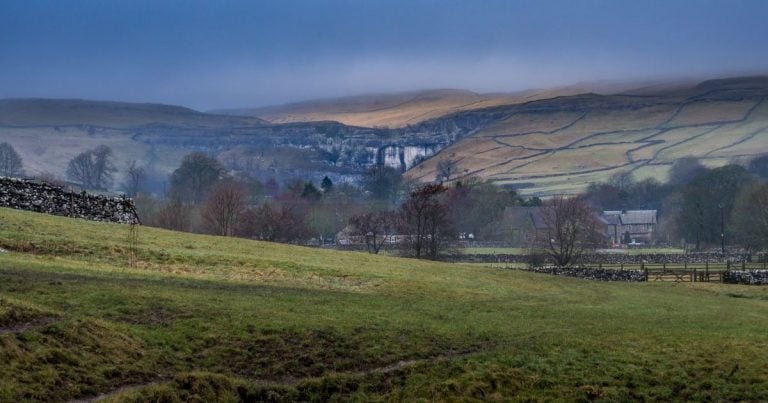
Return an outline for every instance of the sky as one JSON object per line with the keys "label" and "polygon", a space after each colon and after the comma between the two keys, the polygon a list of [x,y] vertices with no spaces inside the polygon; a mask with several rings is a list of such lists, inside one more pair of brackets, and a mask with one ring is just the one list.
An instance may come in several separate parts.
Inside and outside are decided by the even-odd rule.
{"label": "sky", "polygon": [[75,98],[180,104],[200,110],[270,105],[325,97],[434,88],[456,88],[484,92],[504,92],[596,81],[630,81],[702,78],[749,74],[768,74],[768,0],[387,0],[283,0],[267,1],[209,0],[0,0],[0,98],[15,97]]}

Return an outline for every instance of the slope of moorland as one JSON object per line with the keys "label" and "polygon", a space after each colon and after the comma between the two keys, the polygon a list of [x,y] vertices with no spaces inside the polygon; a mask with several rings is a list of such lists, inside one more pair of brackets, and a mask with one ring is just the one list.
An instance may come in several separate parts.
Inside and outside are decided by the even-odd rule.
{"label": "slope of moorland", "polygon": [[0,209],[0,338],[0,401],[61,401],[99,397],[111,401],[173,401],[482,400],[674,400],[757,401],[768,395],[768,293],[764,287],[734,286],[705,283],[604,283],[475,266],[420,261],[139,228],[135,267],[128,267],[129,227]]}
{"label": "slope of moorland", "polygon": [[511,93],[494,93],[482,94],[464,90],[443,89],[439,90],[426,90],[384,94],[373,94],[316,100],[266,107],[217,110],[212,112],[218,113],[258,117],[274,123],[308,122],[315,121],[334,121],[353,126],[399,128],[458,112],[511,104],[516,104],[557,97],[592,92],[610,94],[640,87],[644,88],[653,84],[601,82],[594,82],[569,86],[523,91]]}
{"label": "slope of moorland", "polygon": [[[707,81],[692,87],[657,90],[650,88],[613,95],[586,94],[531,102],[520,105],[504,106],[462,113],[484,122],[471,128],[465,136],[432,158],[410,170],[407,175],[416,180],[434,180],[439,160],[456,161],[458,177],[477,176],[499,183],[515,185],[527,193],[569,193],[582,190],[588,183],[605,179],[616,172],[631,171],[638,178],[653,177],[663,181],[669,168],[676,159],[687,156],[699,157],[706,165],[716,166],[753,157],[768,152],[768,76]],[[460,119],[460,113],[440,119]],[[492,116],[483,119],[477,115]]]}
{"label": "slope of moorland", "polygon": [[6,127],[51,126],[87,126],[117,128],[123,128],[156,125],[191,127],[208,127],[262,125],[268,123],[260,119],[251,117],[208,114],[180,106],[146,103],[137,103],[67,99],[0,99],[0,126]]}
{"label": "slope of moorland", "polygon": [[256,108],[217,110],[212,112],[259,117],[273,123],[283,123],[321,121],[337,121],[349,125],[371,127],[400,127],[459,111],[519,102],[522,97],[509,94],[478,94],[470,91],[458,90],[428,90],[389,94],[375,94],[309,101],[276,106]]}

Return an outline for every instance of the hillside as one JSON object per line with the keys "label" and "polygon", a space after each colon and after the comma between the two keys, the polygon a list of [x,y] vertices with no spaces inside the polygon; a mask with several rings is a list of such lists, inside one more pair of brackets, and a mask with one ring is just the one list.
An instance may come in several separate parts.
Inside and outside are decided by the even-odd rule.
{"label": "hillside", "polygon": [[419,261],[140,228],[136,267],[128,267],[128,227],[0,209],[0,340],[0,401],[87,399],[99,396],[112,401],[203,401],[452,400],[759,400],[768,393],[765,365],[768,360],[768,297],[764,288],[706,283],[604,283],[476,266]]}
{"label": "hillside", "polygon": [[[83,150],[104,144],[113,148],[117,168],[123,171],[133,159],[148,168],[160,192],[162,183],[187,152],[202,151],[217,157],[229,170],[246,172],[263,179],[320,181],[326,174],[334,181],[357,181],[372,164],[383,163],[406,172],[407,178],[417,181],[434,181],[439,160],[456,161],[460,178],[476,176],[501,184],[510,184],[527,194],[573,193],[584,189],[591,182],[604,180],[616,172],[632,171],[638,179],[652,177],[664,181],[671,164],[679,157],[695,156],[711,167],[744,160],[768,152],[768,77],[746,77],[706,81],[701,83],[589,84],[516,94],[486,95],[451,89],[394,95],[353,97],[330,101],[317,101],[271,109],[277,115],[290,112],[293,119],[340,119],[338,113],[349,113],[347,123],[358,123],[362,126],[326,121],[283,123],[269,123],[257,118],[204,113],[177,106],[72,100],[0,100],[0,141],[10,142],[22,156],[27,173],[32,176],[47,172],[63,176],[69,160]],[[600,92],[582,93],[587,86]],[[384,122],[394,128],[373,127]]]}
{"label": "hillside", "polygon": [[190,127],[207,127],[261,125],[267,122],[256,118],[207,114],[179,106],[145,103],[136,103],[63,99],[0,99],[0,126],[8,127],[39,126],[97,126],[115,128],[126,128],[153,125],[185,126]]}
{"label": "hillside", "polygon": [[[527,193],[544,194],[577,192],[591,182],[605,179],[616,172],[631,171],[639,179],[650,177],[665,180],[668,169],[677,158],[694,155],[710,166],[719,166],[735,160],[740,161],[768,152],[768,76],[707,81],[691,87],[665,88],[651,88],[612,95],[583,94],[459,113],[441,118],[445,120],[466,120],[471,118],[478,123],[466,130],[464,136],[432,158],[410,170],[407,175],[415,180],[427,181],[435,179],[437,162],[444,159],[456,161],[460,177],[477,176],[499,183],[515,185]],[[444,124],[438,120],[424,125]]]}
{"label": "hillside", "polygon": [[[534,90],[512,93],[481,94],[464,90],[430,90],[385,94],[373,94],[311,101],[259,108],[222,110],[212,111],[217,113],[259,117],[273,123],[306,122],[315,121],[335,121],[354,126],[400,128],[453,113],[502,105],[523,103],[557,96],[578,94],[586,91],[585,86],[566,87],[542,90]],[[602,86],[603,90],[611,92],[624,87]]]}
{"label": "hillside", "polygon": [[[63,176],[69,161],[80,152],[103,144],[112,147],[117,168],[122,171],[134,160],[147,168],[156,183],[162,183],[188,152],[201,151],[214,155],[229,169],[248,172],[260,177],[275,177],[279,180],[295,178],[314,178],[329,175],[336,180],[341,176],[358,174],[375,161],[375,152],[365,148],[411,141],[419,135],[401,136],[375,129],[352,127],[333,122],[299,123],[274,125],[257,118],[203,113],[179,106],[98,101],[44,99],[0,99],[0,141],[9,142],[22,157],[26,174],[32,176],[48,173]],[[122,173],[118,172],[116,186],[122,178]]]}

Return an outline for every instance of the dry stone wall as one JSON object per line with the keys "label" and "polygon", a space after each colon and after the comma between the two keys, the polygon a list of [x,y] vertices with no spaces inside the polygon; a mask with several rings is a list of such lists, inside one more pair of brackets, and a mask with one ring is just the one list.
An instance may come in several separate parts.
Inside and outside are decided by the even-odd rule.
{"label": "dry stone wall", "polygon": [[[724,256],[718,253],[659,254],[636,254],[591,253],[582,255],[577,263],[593,265],[600,264],[608,265],[629,264],[671,264],[722,263],[729,262],[733,263],[750,262],[755,260],[751,255],[744,253],[728,254]],[[531,263],[531,256],[522,254],[457,254],[449,256],[449,260],[456,262],[475,263]],[[553,263],[548,256],[544,255],[539,257],[547,264]]]}
{"label": "dry stone wall", "polygon": [[768,285],[768,270],[754,270],[750,271],[744,270],[732,270],[723,273],[723,279],[724,283],[758,285]]}
{"label": "dry stone wall", "polygon": [[69,191],[59,186],[33,181],[9,178],[0,178],[0,207],[7,207],[16,209],[104,222],[124,223],[128,224],[140,222],[132,199],[124,197],[113,197],[82,192]]}
{"label": "dry stone wall", "polygon": [[563,268],[552,266],[546,266],[520,270],[563,276],[573,277],[591,280],[604,281],[639,282],[647,281],[643,270],[618,270],[575,267],[569,267]]}

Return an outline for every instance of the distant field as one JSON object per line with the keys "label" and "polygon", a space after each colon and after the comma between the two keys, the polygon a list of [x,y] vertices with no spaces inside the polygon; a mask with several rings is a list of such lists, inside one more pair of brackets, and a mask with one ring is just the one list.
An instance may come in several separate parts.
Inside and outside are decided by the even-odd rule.
{"label": "distant field", "polygon": [[102,395],[112,401],[256,401],[397,400],[402,401],[505,400],[762,400],[768,393],[768,288],[697,283],[603,283],[499,269],[482,265],[455,265],[188,234],[148,228],[139,229],[138,266],[128,267],[128,227],[0,209],[0,260],[0,401],[62,400]]}
{"label": "distant field", "polygon": [[528,252],[525,248],[507,247],[500,247],[496,248],[490,247],[473,247],[469,248],[463,248],[458,250],[462,253],[469,254],[514,254],[516,255],[525,254]]}
{"label": "distant field", "polygon": [[652,177],[663,182],[672,163],[682,157],[695,156],[708,166],[719,166],[736,159],[745,160],[768,152],[768,85],[765,80],[754,79],[753,88],[738,87],[739,80],[721,82],[713,86],[703,84],[696,89],[654,97],[633,97],[582,95],[574,97],[541,101],[538,108],[504,110],[509,116],[479,129],[408,172],[408,177],[417,180],[433,180],[438,162],[445,159],[456,161],[458,166],[458,178],[476,176],[502,184],[517,185],[523,194],[577,193],[583,191],[589,183],[605,180],[617,172],[634,172],[639,179]]}

